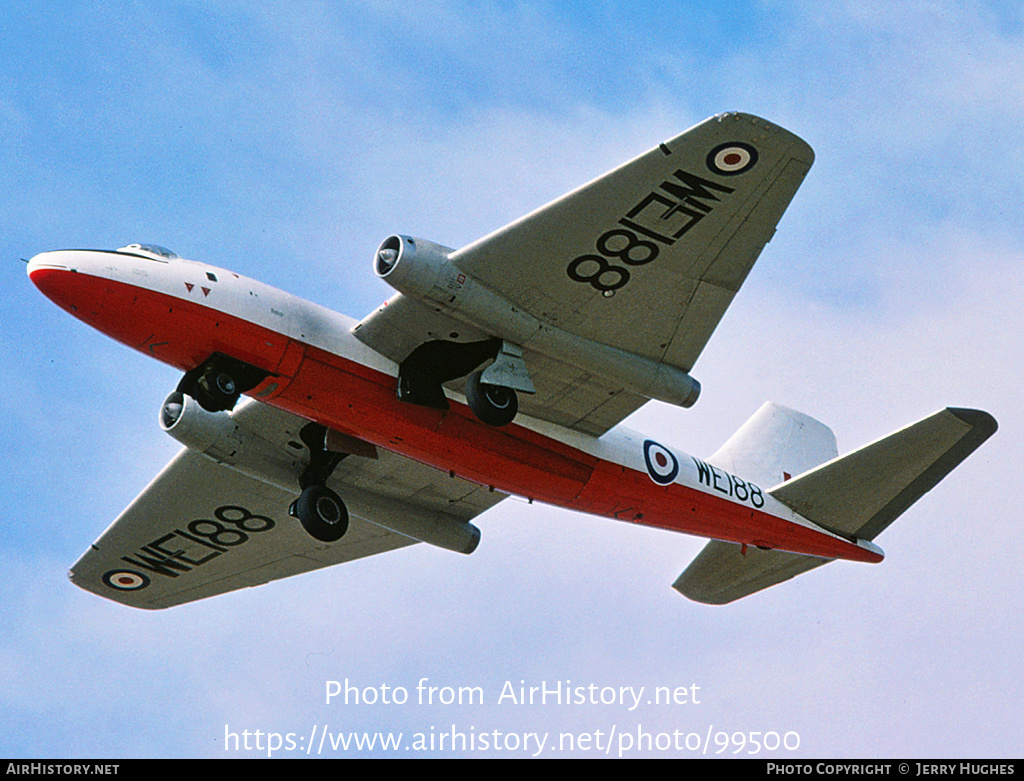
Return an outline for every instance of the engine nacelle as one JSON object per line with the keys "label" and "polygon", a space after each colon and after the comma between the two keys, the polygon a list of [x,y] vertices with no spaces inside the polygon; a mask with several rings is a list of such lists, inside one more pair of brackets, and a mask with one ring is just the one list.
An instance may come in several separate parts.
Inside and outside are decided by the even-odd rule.
{"label": "engine nacelle", "polygon": [[[249,428],[241,426],[228,411],[209,412],[190,396],[174,390],[161,406],[160,426],[168,434],[191,450],[202,454],[227,467],[293,494],[297,492],[300,474],[307,462],[288,453],[284,447],[274,445]],[[351,514],[414,539],[455,552],[470,554],[480,542],[480,530],[474,524],[443,512],[431,510],[385,495],[346,486],[344,499]],[[359,453],[339,433],[328,431],[327,443],[344,444],[347,452]],[[365,451],[359,455],[376,457],[375,452]]]}
{"label": "engine nacelle", "polygon": [[160,418],[160,427],[173,438],[190,449],[205,454],[219,462],[230,462],[242,446],[243,436],[239,427],[232,419],[228,412],[209,412],[190,396],[174,391],[166,399],[161,407]]}
{"label": "engine nacelle", "polygon": [[374,524],[419,541],[447,550],[468,555],[476,549],[480,541],[481,531],[474,524],[443,512],[432,510],[381,494],[361,490],[350,486],[345,488],[344,499],[352,516],[367,520]]}
{"label": "engine nacelle", "polygon": [[381,244],[376,253],[374,263],[374,272],[398,291],[416,299],[431,298],[443,301],[447,277],[456,277],[457,271],[448,259],[453,249],[425,240],[401,235],[392,235]]}
{"label": "engine nacelle", "polygon": [[642,395],[684,407],[692,407],[700,394],[700,384],[684,370],[565,331],[530,314],[479,282],[470,274],[459,268],[449,257],[455,250],[424,240],[393,234],[380,245],[375,260],[374,271],[400,292],[416,300],[424,301],[445,314],[470,325],[483,333],[500,338],[519,349],[529,349],[619,382]]}
{"label": "engine nacelle", "polygon": [[295,492],[299,476],[306,462],[280,447],[273,445],[254,432],[242,426],[227,411],[209,412],[190,396],[174,390],[166,399],[161,407],[160,426],[170,436],[191,450],[199,453],[225,466],[289,492]]}

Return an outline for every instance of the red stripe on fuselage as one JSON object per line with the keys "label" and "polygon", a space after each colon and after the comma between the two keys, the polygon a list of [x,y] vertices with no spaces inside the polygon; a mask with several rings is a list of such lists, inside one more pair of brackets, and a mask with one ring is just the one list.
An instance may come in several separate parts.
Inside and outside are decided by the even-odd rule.
{"label": "red stripe on fuselage", "polygon": [[453,402],[448,412],[417,406],[397,400],[394,376],[209,306],[127,283],[60,269],[38,268],[30,276],[41,291],[69,312],[113,338],[185,372],[218,351],[276,374],[251,394],[262,401],[469,480],[509,493],[583,512],[718,539],[822,556],[876,562],[881,556],[847,542],[735,502],[681,484],[657,485],[645,473],[602,459],[514,423],[499,429],[480,423],[464,404]]}

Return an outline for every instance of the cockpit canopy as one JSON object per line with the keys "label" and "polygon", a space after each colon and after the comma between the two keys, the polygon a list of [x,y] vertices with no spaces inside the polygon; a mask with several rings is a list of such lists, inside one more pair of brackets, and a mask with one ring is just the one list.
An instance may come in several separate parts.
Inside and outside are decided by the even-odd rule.
{"label": "cockpit canopy", "polygon": [[176,253],[160,245],[134,243],[118,249],[119,252],[124,252],[134,254],[149,254],[166,260],[176,259],[179,257]]}

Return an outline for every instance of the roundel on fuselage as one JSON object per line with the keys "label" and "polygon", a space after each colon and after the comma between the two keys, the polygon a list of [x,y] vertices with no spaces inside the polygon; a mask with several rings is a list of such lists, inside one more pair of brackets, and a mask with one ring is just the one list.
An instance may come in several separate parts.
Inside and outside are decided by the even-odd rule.
{"label": "roundel on fuselage", "polygon": [[679,473],[679,463],[673,453],[665,447],[651,440],[645,440],[643,447],[644,460],[648,473],[653,481],[661,485],[666,485],[673,482]]}

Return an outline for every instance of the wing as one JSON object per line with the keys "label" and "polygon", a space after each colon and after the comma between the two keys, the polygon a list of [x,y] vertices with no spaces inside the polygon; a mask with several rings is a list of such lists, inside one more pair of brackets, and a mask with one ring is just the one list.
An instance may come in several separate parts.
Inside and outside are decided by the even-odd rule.
{"label": "wing", "polygon": [[[451,255],[451,261],[483,285],[546,326],[689,372],[764,246],[813,161],[813,150],[798,137],[761,119],[743,114],[728,114],[711,118],[621,167]],[[647,400],[592,371],[538,354],[528,343],[521,345],[538,394],[521,400],[522,412],[593,434],[601,434]],[[360,339],[399,363],[420,343],[459,332],[461,340],[501,334],[467,331],[450,313],[398,296],[364,319],[355,330]]]}
{"label": "wing", "polygon": [[[246,473],[187,449],[179,454],[75,564],[68,576],[81,588],[130,606],[152,609],[169,607],[411,545],[417,541],[389,529],[386,524],[398,515],[469,520],[505,497],[387,451],[378,451],[376,459],[348,455],[335,470],[329,485],[344,498],[349,510],[349,529],[339,542],[327,544],[312,539],[286,510],[298,494],[298,476],[303,462],[295,461],[294,492]],[[251,400],[231,415],[246,431],[283,450],[294,447],[304,420]]]}

